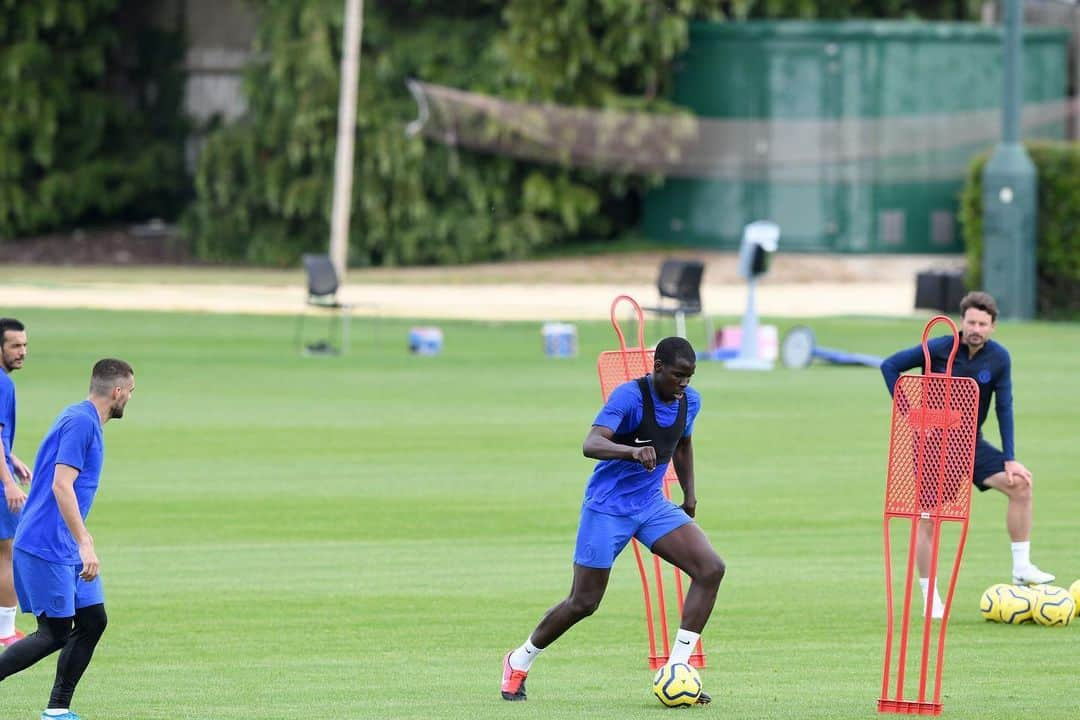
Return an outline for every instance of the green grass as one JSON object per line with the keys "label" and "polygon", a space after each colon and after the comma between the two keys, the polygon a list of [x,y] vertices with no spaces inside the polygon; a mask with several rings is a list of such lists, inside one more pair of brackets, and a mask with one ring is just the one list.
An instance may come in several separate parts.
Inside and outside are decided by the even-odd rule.
{"label": "green grass", "polygon": [[[525,639],[543,612],[567,593],[578,506],[590,467],[579,446],[600,403],[594,357],[615,342],[604,323],[580,324],[581,356],[568,361],[544,358],[538,324],[442,323],[447,343],[439,357],[410,357],[405,350],[407,321],[381,321],[376,345],[364,320],[354,325],[355,353],[345,358],[300,358],[292,346],[292,321],[260,317],[24,310],[32,354],[20,373],[17,451],[27,461],[58,409],[83,397],[89,368],[97,357],[117,354],[137,366],[137,390],[124,419],[106,426],[106,473],[89,523],[103,566],[111,623],[73,705],[86,718],[192,719],[399,718],[659,718],[666,711],[650,697],[640,588],[630,553],[619,559],[602,609],[551,647],[533,668],[527,704],[502,704],[496,692],[501,656]],[[705,639],[709,667],[702,674],[715,705],[692,712],[731,718],[867,718],[877,714],[884,630],[881,515],[890,405],[879,374],[872,369],[817,366],[809,370],[738,374],[703,361],[694,380],[705,401],[695,432],[700,522],[730,567]],[[976,610],[979,593],[1010,570],[1003,497],[977,497],[945,664],[945,712],[949,718],[1012,719],[1026,706],[1052,718],[1074,715],[1077,630],[986,625]],[[1080,575],[1076,553],[1076,389],[1077,325],[1001,324],[997,337],[1013,350],[1019,452],[1037,476],[1035,559],[1067,584]],[[918,320],[825,319],[812,322],[821,343],[879,355],[919,340]],[[47,697],[54,666],[50,659],[0,685],[4,718],[35,717]]]}

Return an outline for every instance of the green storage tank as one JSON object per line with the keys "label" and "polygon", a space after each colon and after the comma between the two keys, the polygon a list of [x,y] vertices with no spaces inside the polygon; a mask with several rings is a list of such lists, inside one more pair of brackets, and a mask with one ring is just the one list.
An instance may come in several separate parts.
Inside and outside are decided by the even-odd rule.
{"label": "green storage tank", "polygon": [[[654,239],[721,249],[736,248],[745,223],[767,218],[781,225],[783,250],[865,253],[962,253],[957,216],[958,200],[970,156],[998,142],[1002,85],[1002,29],[965,23],[768,21],[737,23],[696,23],[691,26],[689,48],[676,67],[673,101],[692,110],[714,131],[715,171],[703,170],[699,157],[685,177],[672,176],[646,196],[643,219],[644,234]],[[1026,27],[1024,41],[1025,137],[1063,137],[1066,129],[1067,30]]]}

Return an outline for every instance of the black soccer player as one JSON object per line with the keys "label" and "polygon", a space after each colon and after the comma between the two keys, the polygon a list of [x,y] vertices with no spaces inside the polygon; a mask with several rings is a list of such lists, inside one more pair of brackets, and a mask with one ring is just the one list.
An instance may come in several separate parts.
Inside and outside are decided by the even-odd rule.
{"label": "black soccer player", "polygon": [[[726,567],[694,520],[697,505],[691,433],[701,402],[699,394],[688,385],[697,365],[692,346],[682,337],[669,337],[657,344],[653,373],[615,388],[584,439],[583,454],[598,461],[585,490],[573,562],[573,579],[569,596],[549,610],[541,619],[524,644],[504,656],[501,698],[512,701],[526,700],[525,681],[532,664],[541,652],[579,621],[596,611],[604,594],[614,561],[632,537],[691,577],[684,604],[682,617],[668,663],[687,662],[711,613]],[[669,461],[673,463],[684,495],[681,506],[666,499],[661,488]],[[697,702],[708,703],[711,697],[703,692]]]}

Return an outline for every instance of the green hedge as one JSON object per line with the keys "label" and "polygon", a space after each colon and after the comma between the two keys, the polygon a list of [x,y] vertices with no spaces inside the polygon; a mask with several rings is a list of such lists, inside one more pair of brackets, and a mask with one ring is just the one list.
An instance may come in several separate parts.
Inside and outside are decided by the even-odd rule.
{"label": "green hedge", "polygon": [[[1070,318],[1080,316],[1080,143],[1052,142],[1033,142],[1025,145],[1036,168],[1038,183],[1036,258],[1038,315],[1045,318]],[[971,163],[961,200],[961,215],[968,269],[967,282],[969,287],[980,287],[982,283],[982,173],[989,156],[987,152],[977,156]]]}
{"label": "green hedge", "polygon": [[0,0],[0,239],[126,218],[176,217],[185,199],[189,182],[183,169],[182,72],[183,44],[180,34],[158,31],[138,22],[146,4],[140,0]]}

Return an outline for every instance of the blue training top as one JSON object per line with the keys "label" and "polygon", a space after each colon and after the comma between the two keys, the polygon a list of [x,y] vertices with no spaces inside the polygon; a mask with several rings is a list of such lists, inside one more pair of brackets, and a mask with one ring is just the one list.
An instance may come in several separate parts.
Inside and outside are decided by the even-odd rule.
{"label": "blue training top", "polygon": [[[16,422],[16,403],[15,386],[8,373],[0,370],[0,422],[3,426],[0,435],[3,445],[4,460],[14,477],[14,469],[10,456],[13,450]],[[0,498],[3,498],[3,491],[0,487]]]}
{"label": "blue training top", "polygon": [[104,457],[104,448],[101,422],[96,407],[87,400],[66,408],[57,418],[40,445],[34,466],[37,477],[32,484],[15,536],[14,547],[50,562],[69,565],[82,565],[77,545],[60,512],[58,503],[53,493],[52,485],[56,464],[64,464],[79,470],[74,486],[80,513],[84,521],[89,513],[99,483]]}
{"label": "blue training top", "polygon": [[[979,436],[982,437],[982,426],[988,415],[991,393],[996,396],[995,409],[1002,441],[1002,450],[1006,460],[1015,460],[1015,451],[1012,386],[1011,379],[1011,360],[1008,351],[996,341],[988,340],[983,348],[971,358],[961,337],[961,344],[954,360],[953,376],[974,378],[979,385],[979,414],[978,418]],[[888,389],[891,395],[901,372],[918,367],[925,371],[922,345],[897,352],[885,359],[880,367]],[[941,373],[945,371],[949,354],[952,349],[954,339],[950,336],[940,336],[928,340],[932,372]]]}
{"label": "blue training top", "polygon": [[[632,515],[659,499],[663,499],[662,482],[668,463],[659,464],[651,471],[646,471],[640,463],[630,460],[613,459],[598,461],[585,489],[584,505],[592,510],[614,515]],[[619,385],[612,393],[592,424],[608,428],[617,434],[631,433],[640,425],[643,411],[643,399],[636,380]],[[660,400],[656,394],[650,373],[648,382],[655,408],[655,420],[660,427],[669,427],[677,420],[679,400],[668,403]],[[700,409],[701,401],[699,392],[688,386],[685,393],[687,402],[686,427],[682,437],[691,437],[694,420]]]}

